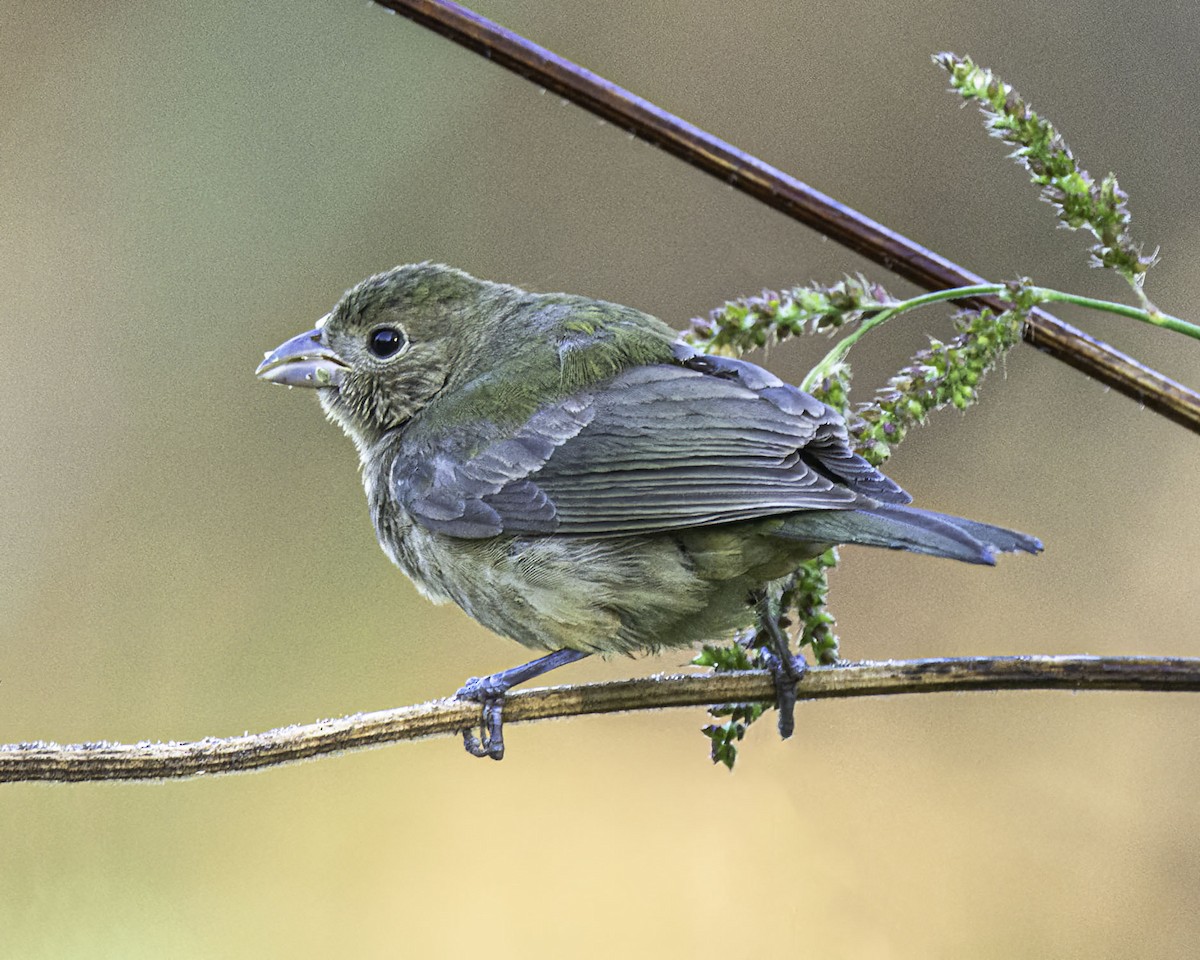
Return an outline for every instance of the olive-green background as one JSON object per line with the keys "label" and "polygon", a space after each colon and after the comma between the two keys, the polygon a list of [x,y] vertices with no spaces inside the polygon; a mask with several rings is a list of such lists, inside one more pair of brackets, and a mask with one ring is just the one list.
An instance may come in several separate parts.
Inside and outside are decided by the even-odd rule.
{"label": "olive-green background", "polygon": [[[0,741],[193,739],[420,701],[451,693],[465,677],[519,663],[526,651],[420,599],[374,544],[351,448],[307,396],[257,383],[251,373],[262,352],[311,325],[353,281],[396,263],[431,258],[541,290],[565,289],[634,304],[679,325],[731,296],[865,268],[844,250],[531,85],[366,2],[32,4],[0,1],[0,439]],[[931,696],[801,705],[792,742],[756,726],[733,776],[708,764],[701,709],[512,727],[503,764],[470,760],[452,739],[408,744],[241,777],[163,784],[0,786],[0,956],[18,958],[285,958],[451,956],[1187,957],[1200,941],[1200,705],[1188,695],[1026,693]],[[1147,289],[1164,308],[1196,320],[1198,22],[1192,3],[1101,2],[556,3],[487,0],[486,13],[979,271],[1120,298],[1121,283],[1086,267],[1086,240],[1063,232],[970,110],[959,110],[929,54],[955,48],[999,69],[1058,124],[1094,173],[1116,170],[1132,196],[1137,236],[1164,251]],[[924,506],[1022,528],[1046,540],[1042,558],[1006,558],[996,570],[848,548],[832,595],[848,657],[1071,652],[1199,655],[1197,438],[1022,345],[966,417],[946,411],[904,445],[889,468]],[[1196,387],[1200,344],[1105,317],[1063,314]],[[946,321],[934,311],[899,321],[855,351],[862,397]],[[573,666],[563,682],[676,670],[685,656]],[[796,379],[827,345],[789,342],[767,362]]]}

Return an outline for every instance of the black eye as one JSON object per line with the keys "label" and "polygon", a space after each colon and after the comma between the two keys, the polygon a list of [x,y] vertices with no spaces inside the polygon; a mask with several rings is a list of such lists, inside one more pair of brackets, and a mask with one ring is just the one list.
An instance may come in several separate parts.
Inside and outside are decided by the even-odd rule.
{"label": "black eye", "polygon": [[368,346],[371,353],[377,358],[385,359],[394,355],[405,345],[406,339],[400,331],[391,327],[381,327],[371,332],[368,337]]}

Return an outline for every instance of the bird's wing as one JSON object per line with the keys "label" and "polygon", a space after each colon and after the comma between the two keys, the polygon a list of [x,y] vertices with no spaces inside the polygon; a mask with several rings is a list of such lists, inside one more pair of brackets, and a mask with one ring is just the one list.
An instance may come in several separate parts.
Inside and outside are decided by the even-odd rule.
{"label": "bird's wing", "polygon": [[849,449],[844,422],[835,411],[751,363],[703,355],[681,346],[676,348],[677,363],[635,367],[597,386],[546,405],[515,430],[467,455],[462,439],[425,445],[422,451],[401,452],[392,465],[392,490],[419,524],[438,532],[467,539],[509,534],[627,535],[730,522],[801,510],[854,508],[874,501],[906,503],[911,497]]}

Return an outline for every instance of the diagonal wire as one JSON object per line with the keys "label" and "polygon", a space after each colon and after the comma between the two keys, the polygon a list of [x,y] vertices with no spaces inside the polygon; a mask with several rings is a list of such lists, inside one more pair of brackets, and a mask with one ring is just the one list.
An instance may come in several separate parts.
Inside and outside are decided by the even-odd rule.
{"label": "diagonal wire", "polygon": [[[514,72],[677,157],[924,288],[932,290],[980,284],[986,280],[747,153],[593,73],[450,0],[374,0],[379,5],[404,16]],[[1200,434],[1200,394],[1144,365],[1128,355],[1039,309],[1032,313],[1022,332],[1026,342],[1178,423]],[[963,302],[1002,310],[1006,305],[991,297]]]}

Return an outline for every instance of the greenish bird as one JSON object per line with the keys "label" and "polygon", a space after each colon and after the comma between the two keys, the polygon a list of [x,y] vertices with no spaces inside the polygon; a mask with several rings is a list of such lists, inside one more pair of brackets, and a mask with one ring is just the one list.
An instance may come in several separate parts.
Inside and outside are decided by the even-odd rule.
{"label": "greenish bird", "polygon": [[845,543],[898,549],[990,565],[996,552],[1041,551],[1037,538],[986,524],[909,507],[910,495],[851,450],[845,422],[838,412],[752,363],[698,353],[659,320],[630,307],[564,293],[540,294],[486,281],[441,264],[400,265],[353,286],[319,323],[267,355],[256,374],[269,382],[315,389],[325,413],[345,431],[358,450],[371,518],[384,551],[431,601],[453,601],[486,628],[548,654],[521,667],[469,681],[456,695],[483,704],[482,737],[463,733],[469,752],[501,758],[503,696],[510,686],[593,653],[629,655],[697,644],[758,621],[776,642],[781,733],[787,736],[803,658],[792,658],[770,605],[771,585],[832,545]]}

